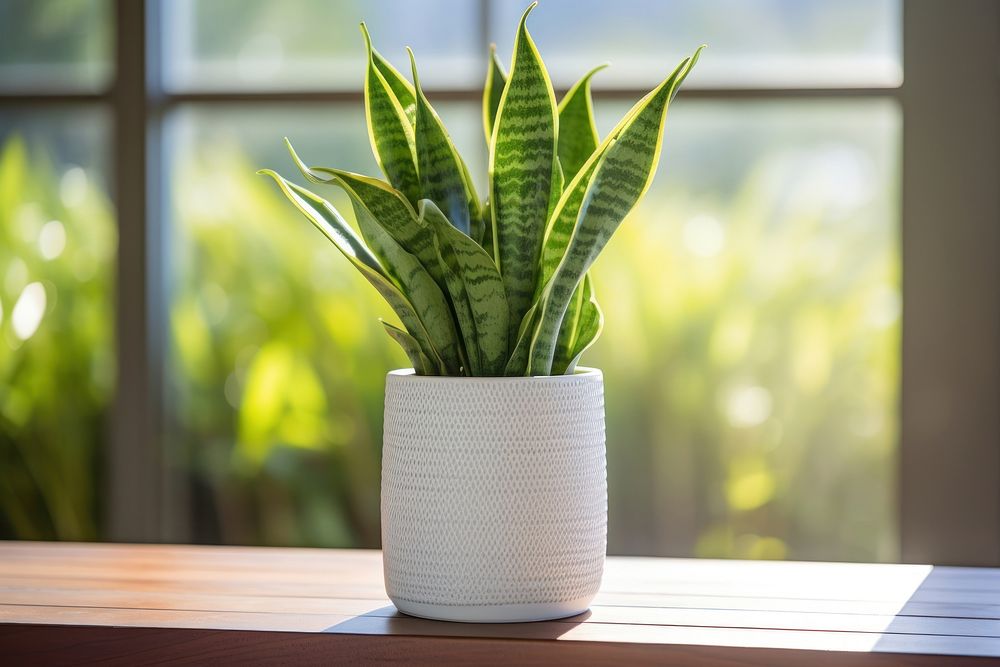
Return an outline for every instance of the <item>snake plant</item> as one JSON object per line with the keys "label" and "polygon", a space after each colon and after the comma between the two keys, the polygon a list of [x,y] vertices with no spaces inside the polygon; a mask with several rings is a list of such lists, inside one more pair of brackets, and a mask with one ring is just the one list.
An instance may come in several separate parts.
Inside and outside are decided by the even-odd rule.
{"label": "snake plant", "polygon": [[308,167],[285,140],[296,164],[309,182],[338,186],[350,197],[360,236],[327,200],[269,170],[265,170],[292,203],[331,241],[388,302],[404,328],[383,321],[386,332],[404,349],[417,374],[458,376],[549,375],[572,373],[580,356],[599,336],[604,321],[588,271],[620,223],[649,188],[658,162],[668,105],[699,57],[700,48],[635,105],[602,141],[595,127],[589,82],[600,66],[585,74],[558,103],[548,74],[525,24],[536,2],[526,10],[519,23],[508,75],[492,47],[483,98],[483,125],[489,149],[488,192],[484,203],[476,192],[468,170],[440,118],[421,89],[413,52],[409,51],[412,83],[376,51],[364,23],[361,27],[367,53],[364,98],[370,143],[385,180],[327,167]]}

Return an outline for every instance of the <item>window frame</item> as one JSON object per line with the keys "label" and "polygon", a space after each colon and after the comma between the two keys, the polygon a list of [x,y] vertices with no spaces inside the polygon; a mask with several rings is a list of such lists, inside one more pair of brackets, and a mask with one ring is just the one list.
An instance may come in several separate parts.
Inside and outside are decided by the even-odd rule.
{"label": "window frame", "polygon": [[[903,82],[899,87],[818,88],[685,88],[684,99],[733,100],[870,98],[895,100],[903,114],[901,247],[903,312],[897,495],[901,562],[1000,566],[1000,187],[1000,20],[1000,4],[990,0],[943,3],[936,0],[902,0]],[[159,29],[165,24],[163,0],[114,0],[115,72],[110,88],[96,93],[0,94],[0,107],[100,105],[113,113],[113,186],[118,224],[116,349],[118,378],[108,443],[107,534],[111,540],[136,542],[187,541],[190,537],[186,487],[168,452],[164,380],[169,221],[164,215],[163,120],[170,110],[181,104],[336,102],[361,102],[363,93],[311,91],[166,92],[160,83],[161,49]],[[436,90],[437,100],[479,101],[478,90]],[[594,92],[597,99],[635,99],[646,91],[634,89],[601,90]],[[479,0],[479,33],[488,41],[490,0]],[[949,236],[941,235],[942,220],[948,220]]]}

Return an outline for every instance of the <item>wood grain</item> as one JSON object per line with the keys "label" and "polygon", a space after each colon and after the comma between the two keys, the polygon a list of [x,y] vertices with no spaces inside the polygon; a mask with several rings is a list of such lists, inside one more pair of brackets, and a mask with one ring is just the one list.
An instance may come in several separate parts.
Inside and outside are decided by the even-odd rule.
{"label": "wood grain", "polygon": [[545,623],[494,625],[442,623],[399,615],[384,594],[379,551],[190,546],[20,543],[0,543],[0,654],[20,662],[55,664],[97,660],[111,664],[160,661],[201,662],[215,660],[245,664],[272,664],[277,661],[361,663],[401,658],[411,662],[473,661],[530,664],[620,662],[711,665],[833,665],[944,664],[970,664],[1000,656],[1000,570],[900,565],[753,562],[609,557],[603,588],[590,611],[582,616]]}

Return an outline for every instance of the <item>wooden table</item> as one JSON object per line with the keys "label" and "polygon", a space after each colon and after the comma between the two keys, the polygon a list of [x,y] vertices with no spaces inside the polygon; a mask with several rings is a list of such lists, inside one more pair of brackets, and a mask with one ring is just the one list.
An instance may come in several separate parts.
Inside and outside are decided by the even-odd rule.
{"label": "wooden table", "polygon": [[602,591],[588,614],[562,621],[505,625],[478,625],[429,621],[399,615],[384,594],[379,551],[183,546],[21,543],[0,543],[0,660],[5,664],[54,664],[93,661],[126,665],[176,661],[250,664],[372,662],[552,664],[813,665],[909,665],[982,664],[1000,656],[1000,570],[894,565],[721,561],[647,558],[609,558]]}

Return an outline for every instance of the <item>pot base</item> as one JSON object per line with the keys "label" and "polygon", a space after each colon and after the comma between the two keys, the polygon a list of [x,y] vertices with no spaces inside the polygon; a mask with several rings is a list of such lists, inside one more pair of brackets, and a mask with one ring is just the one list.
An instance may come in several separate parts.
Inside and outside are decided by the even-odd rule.
{"label": "pot base", "polygon": [[557,603],[509,604],[505,605],[448,605],[421,603],[403,600],[392,600],[399,611],[408,615],[434,620],[473,623],[512,623],[554,620],[579,615],[587,611],[592,598],[588,597]]}

